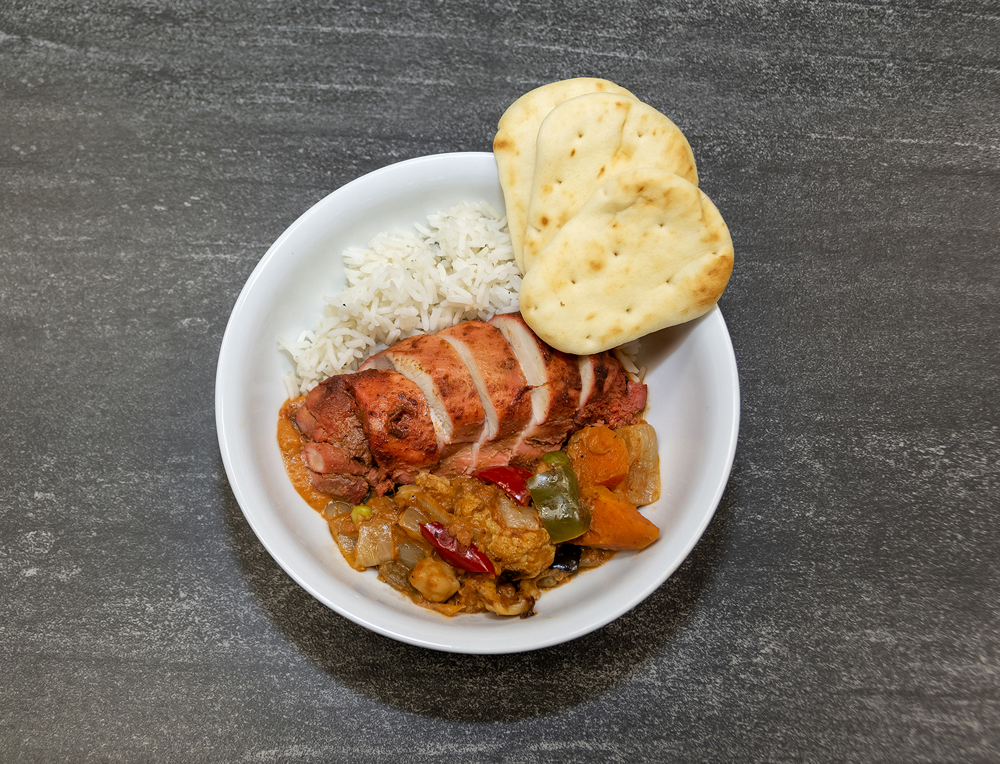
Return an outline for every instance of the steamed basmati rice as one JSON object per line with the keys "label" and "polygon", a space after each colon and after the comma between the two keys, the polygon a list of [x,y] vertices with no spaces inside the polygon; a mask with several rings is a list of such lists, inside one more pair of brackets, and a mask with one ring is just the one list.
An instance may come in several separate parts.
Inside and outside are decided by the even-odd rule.
{"label": "steamed basmati rice", "polygon": [[521,276],[513,256],[505,218],[486,203],[464,203],[428,216],[426,225],[415,225],[415,232],[380,233],[370,241],[367,249],[351,248],[342,253],[348,287],[337,297],[324,297],[325,307],[313,330],[303,332],[294,343],[279,338],[279,345],[291,355],[296,368],[286,376],[285,385],[290,398],[303,394],[331,375],[353,371],[370,355],[416,333],[432,333],[465,320],[491,318],[494,314],[517,311]]}

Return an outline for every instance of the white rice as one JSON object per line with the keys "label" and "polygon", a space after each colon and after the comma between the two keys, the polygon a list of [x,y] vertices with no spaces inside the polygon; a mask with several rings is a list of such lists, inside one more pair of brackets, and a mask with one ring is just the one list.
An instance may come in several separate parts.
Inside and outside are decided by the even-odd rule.
{"label": "white rice", "polygon": [[637,366],[637,358],[641,349],[640,344],[640,340],[634,340],[612,349],[612,353],[621,364],[627,375],[633,379],[639,381],[643,381],[647,371],[646,367],[641,367]]}
{"label": "white rice", "polygon": [[505,219],[487,203],[464,203],[428,216],[426,225],[415,225],[415,232],[380,233],[370,241],[367,249],[351,248],[342,253],[348,288],[336,297],[324,297],[326,305],[313,330],[304,332],[292,343],[279,337],[279,345],[292,356],[296,368],[284,378],[289,398],[305,393],[331,375],[354,371],[368,356],[416,333],[432,333],[460,322],[517,310],[520,273],[513,256]]}

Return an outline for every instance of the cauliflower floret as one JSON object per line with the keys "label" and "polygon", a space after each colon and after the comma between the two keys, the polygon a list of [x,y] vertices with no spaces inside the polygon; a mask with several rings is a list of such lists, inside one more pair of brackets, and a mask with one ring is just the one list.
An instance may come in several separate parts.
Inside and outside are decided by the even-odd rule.
{"label": "cauliflower floret", "polygon": [[457,538],[464,544],[473,543],[506,571],[515,573],[526,578],[537,576],[550,567],[554,559],[555,548],[548,533],[542,525],[535,511],[518,508],[503,491],[470,478],[456,478],[451,481],[455,494],[454,514],[457,520],[453,529]]}

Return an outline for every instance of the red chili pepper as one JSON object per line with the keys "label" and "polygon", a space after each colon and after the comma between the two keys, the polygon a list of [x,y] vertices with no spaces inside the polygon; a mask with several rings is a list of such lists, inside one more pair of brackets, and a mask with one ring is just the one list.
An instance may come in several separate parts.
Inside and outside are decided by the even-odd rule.
{"label": "red chili pepper", "polygon": [[533,473],[523,468],[511,465],[503,465],[501,466],[489,467],[478,470],[473,473],[473,477],[485,482],[496,485],[507,493],[514,501],[523,506],[530,504],[531,496],[526,481],[532,477]]}
{"label": "red chili pepper", "polygon": [[443,560],[454,567],[473,572],[495,574],[492,562],[474,544],[464,548],[453,535],[449,533],[445,526],[437,522],[431,522],[420,525],[421,533],[434,547]]}

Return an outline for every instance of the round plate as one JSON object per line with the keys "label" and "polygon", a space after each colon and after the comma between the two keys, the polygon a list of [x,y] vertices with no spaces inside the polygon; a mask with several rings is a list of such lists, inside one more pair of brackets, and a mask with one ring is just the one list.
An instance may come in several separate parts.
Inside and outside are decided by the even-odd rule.
{"label": "round plate", "polygon": [[495,161],[491,153],[457,153],[422,157],[383,168],[350,183],[321,200],[289,227],[267,252],[249,278],[233,310],[222,343],[216,379],[216,419],[221,452],[232,489],[250,526],[279,565],[315,598],[352,621],[394,639],[437,650],[480,654],[521,652],[561,643],[591,632],[630,610],[663,583],[690,552],[712,517],[727,482],[735,452],[739,418],[739,390],[736,363],[728,331],[718,308],[696,321],[645,337],[640,362],[647,367],[650,402],[648,420],[658,431],[663,497],[643,513],[660,528],[661,538],[641,553],[621,553],[602,567],[579,576],[564,586],[542,593],[534,617],[525,620],[481,614],[447,618],[417,606],[378,579],[374,571],[359,573],[345,563],[322,518],[298,496],[285,474],[276,439],[277,416],[286,394],[282,379],[293,365],[277,345],[278,336],[292,338],[313,326],[325,294],[337,294],[344,285],[340,254],[348,246],[364,246],[379,231],[410,228],[429,214],[464,201],[485,201],[501,212],[504,207]]}

